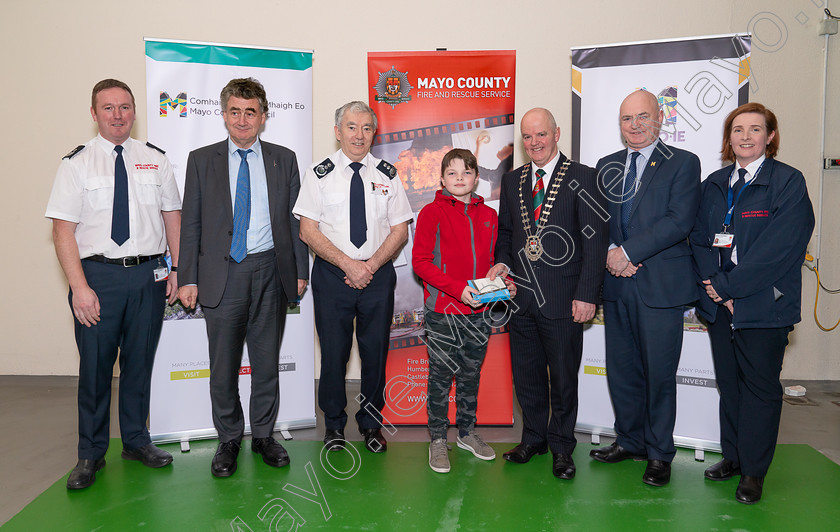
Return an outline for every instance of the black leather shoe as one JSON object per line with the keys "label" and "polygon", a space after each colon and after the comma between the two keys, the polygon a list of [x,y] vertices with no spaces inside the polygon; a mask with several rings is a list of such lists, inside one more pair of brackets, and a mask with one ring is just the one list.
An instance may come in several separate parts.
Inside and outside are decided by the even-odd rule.
{"label": "black leather shoe", "polygon": [[762,494],[764,477],[755,477],[744,475],[742,475],[738,486],[736,490],[736,501],[746,504],[754,504],[760,500]]}
{"label": "black leather shoe", "polygon": [[365,446],[370,452],[377,453],[387,452],[387,443],[385,439],[382,435],[381,429],[376,429],[362,429],[361,431],[364,437]]}
{"label": "black leather shoe", "polygon": [[518,463],[526,463],[535,455],[541,455],[546,453],[548,449],[546,444],[538,445],[532,445],[524,443],[520,443],[509,451],[503,453],[503,458],[508,461]]}
{"label": "black leather shoe", "polygon": [[570,480],[574,478],[576,469],[572,456],[568,454],[553,453],[553,462],[552,471],[555,477],[562,479]]}
{"label": "black leather shoe", "polygon": [[731,460],[725,458],[706,469],[704,473],[705,478],[715,481],[720,481],[729,480],[733,475],[740,474],[740,470],[739,466],[734,464]]}
{"label": "black leather shoe", "polygon": [[136,449],[123,449],[121,455],[123,459],[141,461],[145,466],[153,468],[159,468],[168,465],[172,462],[173,458],[171,454],[158,448],[154,444],[150,443]]}
{"label": "black leather shoe", "polygon": [[240,449],[240,444],[236,441],[230,441],[228,442],[220,442],[214,457],[212,461],[211,468],[213,475],[217,477],[229,477],[237,470],[237,459]]}
{"label": "black leather shoe", "polygon": [[263,456],[263,461],[267,464],[274,467],[282,467],[290,464],[290,458],[285,448],[271,436],[264,438],[254,438],[251,445],[252,451]]}
{"label": "black leather shoe", "polygon": [[328,450],[329,451],[339,451],[344,449],[346,442],[343,429],[331,430],[333,429],[326,429],[324,439],[324,443]]}
{"label": "black leather shoe", "polygon": [[81,489],[91,486],[95,480],[95,473],[104,467],[106,462],[104,458],[94,460],[90,459],[80,459],[69,476],[67,483],[67,489]]}
{"label": "black leather shoe", "polygon": [[594,449],[590,451],[590,457],[600,462],[607,463],[615,463],[630,459],[638,461],[647,459],[647,455],[632,453],[615,442],[614,441],[611,445]]}
{"label": "black leather shoe", "polygon": [[649,460],[643,476],[643,482],[646,484],[657,487],[661,487],[666,485],[670,482],[671,468],[671,464],[672,463],[654,459],[655,460]]}

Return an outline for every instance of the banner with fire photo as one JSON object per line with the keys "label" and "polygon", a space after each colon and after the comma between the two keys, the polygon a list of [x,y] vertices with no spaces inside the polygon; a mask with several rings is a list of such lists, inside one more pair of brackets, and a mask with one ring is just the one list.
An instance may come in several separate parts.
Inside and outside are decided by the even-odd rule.
{"label": "banner with fire photo", "polygon": [[[398,171],[416,218],[422,207],[431,202],[441,185],[440,166],[444,154],[453,148],[470,149],[478,159],[479,181],[476,191],[492,208],[497,209],[502,175],[513,166],[515,71],[515,51],[435,51],[431,52],[372,52],[368,54],[369,103],[378,116],[378,128],[372,149],[374,155],[392,163]],[[423,287],[411,267],[414,224],[410,224],[408,243],[394,262],[397,273],[394,313],[387,366],[386,405],[382,415],[392,424],[427,424],[426,402],[428,367],[428,354],[425,342]],[[477,423],[508,426],[513,423],[512,383],[506,318],[509,313],[503,303],[492,311],[494,323],[482,372],[478,396]],[[455,422],[454,385],[450,392],[449,421]]]}

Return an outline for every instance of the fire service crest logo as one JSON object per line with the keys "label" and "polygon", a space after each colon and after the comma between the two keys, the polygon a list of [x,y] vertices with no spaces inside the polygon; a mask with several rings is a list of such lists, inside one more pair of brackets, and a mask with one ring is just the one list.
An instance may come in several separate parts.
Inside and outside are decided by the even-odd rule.
{"label": "fire service crest logo", "polygon": [[398,104],[410,101],[412,97],[408,94],[414,87],[409,84],[407,77],[407,73],[400,72],[393,67],[387,72],[379,72],[379,78],[377,82],[373,87],[376,91],[375,101],[384,103],[391,105],[392,109]]}

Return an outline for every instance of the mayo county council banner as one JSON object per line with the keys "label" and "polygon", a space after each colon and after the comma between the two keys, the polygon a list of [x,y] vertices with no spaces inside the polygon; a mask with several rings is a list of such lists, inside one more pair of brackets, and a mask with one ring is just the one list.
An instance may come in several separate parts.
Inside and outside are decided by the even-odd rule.
{"label": "mayo county council banner", "polygon": [[[750,36],[741,34],[572,48],[572,158],[593,167],[601,157],[624,148],[620,134],[618,117],[620,103],[631,91],[644,88],[656,95],[665,114],[660,137],[665,143],[696,153],[701,161],[703,177],[722,167],[720,155],[723,122],[730,111],[748,101],[750,86]],[[676,445],[719,451],[718,397],[708,335],[691,308],[685,312],[683,350],[677,373],[677,418],[674,434]],[[606,380],[603,320],[600,312],[584,334],[584,352],[580,372],[578,430],[595,434],[613,434],[614,417]]]}
{"label": "mayo county council banner", "polygon": [[[269,107],[261,139],[288,147],[296,153],[299,169],[306,169],[312,158],[312,51],[307,51],[220,44],[147,39],[145,43],[147,84],[148,141],[164,149],[174,167],[179,189],[183,195],[186,162],[189,151],[227,138],[219,100],[221,90],[232,78],[250,77],[259,80],[266,89]],[[209,391],[209,360],[206,331],[201,311],[189,314],[178,304],[168,307],[152,376],[150,430],[155,441],[168,441],[217,436],[212,422]],[[282,429],[315,426],[314,399],[314,323],[311,299],[307,292],[301,301],[290,302],[280,355],[280,408],[275,428]],[[245,419],[249,420],[250,368],[246,348],[240,370],[240,391]]]}

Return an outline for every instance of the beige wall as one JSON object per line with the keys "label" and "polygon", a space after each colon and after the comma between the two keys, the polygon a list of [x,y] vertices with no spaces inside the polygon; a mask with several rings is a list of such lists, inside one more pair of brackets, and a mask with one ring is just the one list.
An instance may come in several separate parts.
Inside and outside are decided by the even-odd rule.
{"label": "beige wall", "polygon": [[[136,138],[146,138],[144,36],[309,49],[314,49],[314,156],[319,156],[336,149],[330,125],[334,108],[351,99],[366,99],[366,51],[453,49],[515,49],[517,53],[517,116],[535,105],[553,109],[562,129],[561,149],[570,153],[570,47],[583,45],[744,32],[758,12],[770,13],[753,29],[768,45],[779,40],[778,30],[767,18],[781,20],[786,28],[786,40],[762,51],[754,40],[752,65],[758,88],[751,98],[769,105],[779,116],[783,141],[780,159],[804,171],[816,207],[819,191],[820,124],[824,42],[815,29],[822,12],[809,0],[675,2],[599,0],[518,3],[509,1],[343,2],[260,1],[237,4],[215,0],[147,1],[131,5],[105,0],[5,0],[0,25],[3,125],[0,131],[4,192],[0,198],[0,223],[4,229],[5,260],[0,268],[4,286],[1,319],[0,374],[76,374],[78,361],[66,297],[66,283],[54,256],[49,223],[42,216],[60,157],[96,133],[87,108],[92,84],[105,77],[117,77],[132,86],[138,99]],[[813,318],[815,280],[804,268],[803,323],[796,328],[785,362],[784,377],[802,379],[839,379],[840,365],[831,347],[839,332],[819,332]],[[821,265],[824,285],[840,287],[840,240],[835,232],[840,218],[840,170],[826,176]],[[835,120],[827,129],[828,153],[840,157],[839,45],[835,36],[830,44],[828,115]],[[830,324],[840,316],[840,297],[822,295],[819,315]],[[809,18],[803,25],[795,17],[802,11]],[[517,164],[523,160],[522,149],[517,150]],[[840,13],[840,1],[829,3]]]}

